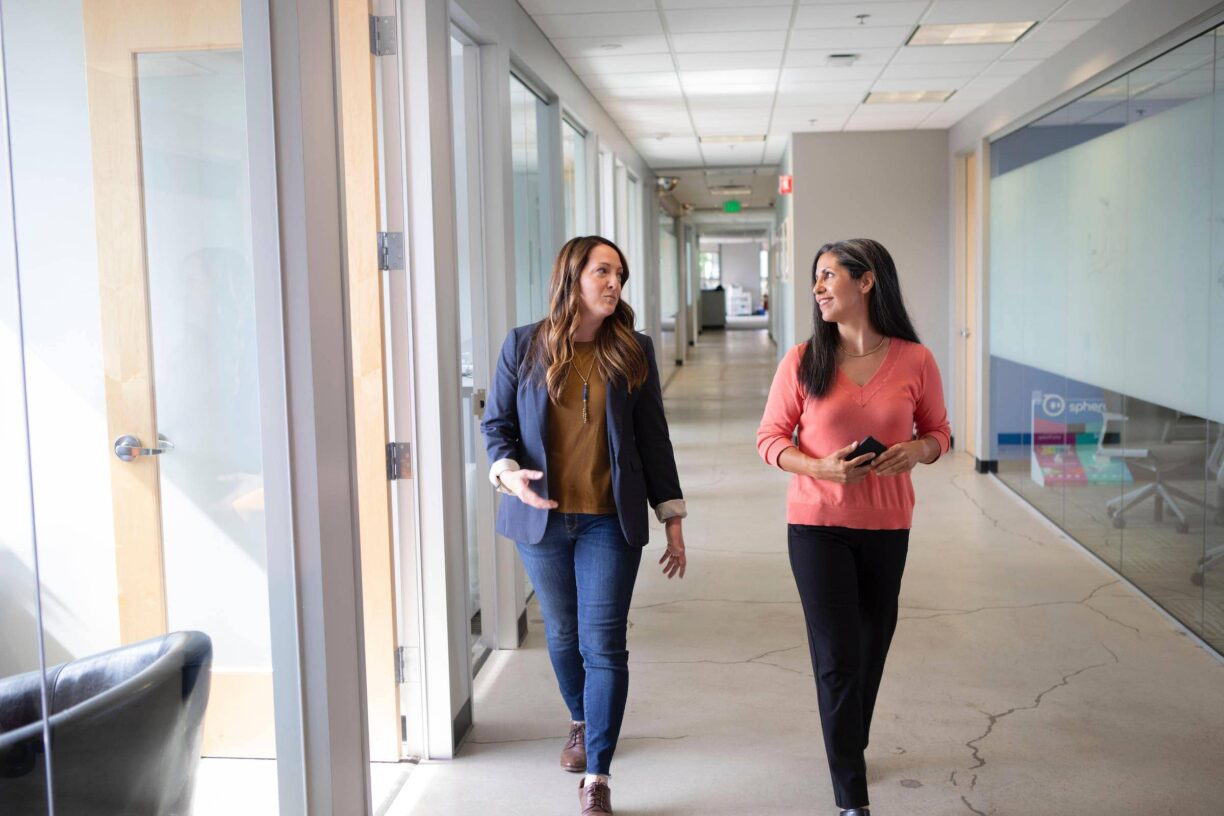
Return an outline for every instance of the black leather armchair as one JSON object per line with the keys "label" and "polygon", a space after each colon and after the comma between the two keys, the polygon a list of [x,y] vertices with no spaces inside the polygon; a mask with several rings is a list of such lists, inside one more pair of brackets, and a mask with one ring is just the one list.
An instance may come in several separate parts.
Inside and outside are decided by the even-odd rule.
{"label": "black leather armchair", "polygon": [[[173,633],[47,669],[50,720],[53,796],[56,816],[165,816],[189,813],[201,746],[203,720],[208,698],[212,652],[210,637],[198,631]],[[45,754],[38,671],[0,680],[0,812],[8,816],[43,816],[48,813]]]}

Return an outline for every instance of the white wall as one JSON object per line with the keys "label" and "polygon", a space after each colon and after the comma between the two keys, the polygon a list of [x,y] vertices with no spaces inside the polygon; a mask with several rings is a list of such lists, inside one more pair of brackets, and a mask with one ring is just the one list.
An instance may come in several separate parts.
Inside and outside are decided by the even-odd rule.
{"label": "white wall", "polygon": [[794,134],[792,138],[794,189],[792,199],[795,252],[793,278],[793,334],[780,343],[780,353],[811,336],[812,326],[811,266],[819,246],[830,241],[867,237],[881,242],[894,258],[907,308],[922,342],[931,349],[947,384],[951,358],[948,340],[950,251],[948,240],[950,211],[946,131],[924,130],[867,132]]}
{"label": "white wall", "polygon": [[[11,125],[13,176],[29,389],[33,476],[48,662],[56,662],[114,647],[119,640],[114,536],[110,494],[110,450],[103,388],[99,294],[81,7],[79,0],[14,0],[3,5],[4,39]],[[25,504],[6,500],[0,518],[0,548],[8,541],[17,543],[0,572],[0,597],[20,599],[15,609],[6,603],[5,627],[16,626],[33,613],[28,589],[33,565],[16,557],[28,535]],[[0,357],[11,371],[16,353],[15,311],[0,313]],[[21,456],[6,456],[0,464],[0,486],[26,483],[25,464]],[[0,426],[20,427],[15,403],[7,397],[0,407]],[[18,667],[28,668],[30,655],[14,656]],[[11,265],[0,278],[14,280]],[[10,668],[0,664],[0,676]]]}
{"label": "white wall", "polygon": [[724,243],[719,246],[721,281],[724,288],[728,289],[735,284],[751,295],[753,311],[761,307],[760,262],[761,245],[756,242],[738,242],[736,243]]}

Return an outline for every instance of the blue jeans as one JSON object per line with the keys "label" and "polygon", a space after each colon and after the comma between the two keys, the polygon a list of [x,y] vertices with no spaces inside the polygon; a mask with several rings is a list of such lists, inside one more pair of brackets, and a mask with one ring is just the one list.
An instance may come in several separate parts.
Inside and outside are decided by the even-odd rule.
{"label": "blue jeans", "polygon": [[564,514],[552,511],[543,537],[537,544],[516,544],[541,605],[549,654],[563,698],[574,721],[586,721],[587,773],[608,775],[625,711],[628,687],[627,617],[642,551],[626,542],[617,515]]}

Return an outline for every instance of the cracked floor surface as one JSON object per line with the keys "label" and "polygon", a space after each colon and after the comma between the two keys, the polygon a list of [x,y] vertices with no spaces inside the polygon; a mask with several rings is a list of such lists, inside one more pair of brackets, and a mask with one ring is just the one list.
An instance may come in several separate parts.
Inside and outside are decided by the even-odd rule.
{"label": "cracked floor surface", "polygon": [[[914,476],[918,498],[898,630],[889,658],[867,753],[873,812],[877,816],[998,816],[1216,814],[1224,812],[1224,668],[1114,575],[1066,540],[991,478],[975,475],[968,457],[951,455]],[[656,571],[662,531],[656,527],[643,561],[630,618],[630,699],[611,782],[616,812],[622,816],[836,814],[827,774],[802,616],[785,551],[785,474],[765,466],[754,453],[755,430],[773,371],[773,350],[761,332],[706,333],[692,361],[676,371],[665,397],[690,515],[685,524],[690,560],[686,579],[669,582]],[[456,760],[416,768],[391,813],[468,816],[483,814],[575,814],[577,779],[557,767],[568,724],[550,669],[539,623],[533,623],[523,650],[495,653],[477,679],[473,730]]]}

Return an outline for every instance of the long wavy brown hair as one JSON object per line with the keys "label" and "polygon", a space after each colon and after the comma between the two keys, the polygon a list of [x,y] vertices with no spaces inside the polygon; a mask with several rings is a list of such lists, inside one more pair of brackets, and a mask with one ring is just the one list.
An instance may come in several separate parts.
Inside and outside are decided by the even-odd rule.
{"label": "long wavy brown hair", "polygon": [[[554,264],[550,283],[548,315],[537,326],[526,361],[528,370],[538,381],[541,376],[552,402],[558,403],[573,359],[574,337],[581,325],[581,276],[595,247],[604,245],[616,251],[623,271],[620,277],[622,288],[629,278],[629,268],[624,255],[614,243],[600,236],[585,236],[571,239],[561,249]],[[631,392],[647,380],[648,368],[645,353],[634,331],[635,319],[634,310],[621,297],[614,312],[604,320],[595,337],[595,362],[605,379],[622,381]]]}

